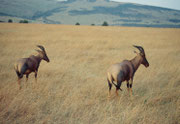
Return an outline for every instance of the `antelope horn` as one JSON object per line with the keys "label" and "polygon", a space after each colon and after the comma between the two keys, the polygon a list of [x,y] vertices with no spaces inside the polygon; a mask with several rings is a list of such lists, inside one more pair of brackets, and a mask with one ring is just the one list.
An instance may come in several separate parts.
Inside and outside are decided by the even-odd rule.
{"label": "antelope horn", "polygon": [[45,48],[41,45],[37,45],[37,47],[38,47],[44,52],[45,52]]}
{"label": "antelope horn", "polygon": [[143,47],[134,45],[132,46],[136,48],[142,53],[144,53],[144,51]]}

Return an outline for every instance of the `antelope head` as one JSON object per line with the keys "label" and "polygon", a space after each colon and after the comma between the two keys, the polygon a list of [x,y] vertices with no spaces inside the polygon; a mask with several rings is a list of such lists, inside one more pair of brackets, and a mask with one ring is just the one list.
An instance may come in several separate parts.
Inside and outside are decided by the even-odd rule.
{"label": "antelope head", "polygon": [[146,58],[145,52],[143,48],[144,47],[134,45],[132,45],[140,51],[138,54],[135,50],[135,53],[137,53],[137,55],[141,57],[142,61],[141,60],[141,64],[143,64],[146,68],[149,67],[149,64]]}
{"label": "antelope head", "polygon": [[50,61],[47,55],[44,47],[40,45],[38,45],[36,46],[42,50],[35,50],[38,51],[38,52],[43,60],[48,61],[46,62],[50,62]]}

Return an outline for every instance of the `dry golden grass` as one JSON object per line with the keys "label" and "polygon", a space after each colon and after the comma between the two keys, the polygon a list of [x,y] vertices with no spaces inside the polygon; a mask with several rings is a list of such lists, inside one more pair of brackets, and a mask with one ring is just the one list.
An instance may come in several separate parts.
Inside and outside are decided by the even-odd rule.
{"label": "dry golden grass", "polygon": [[[176,124],[180,122],[180,33],[180,29],[146,28],[118,27],[82,26],[47,25],[43,24],[0,24],[0,113],[0,123],[6,124],[21,123],[40,123],[47,124],[51,123],[64,124],[130,124]],[[150,67],[146,68],[141,65],[134,78],[133,91],[133,97],[129,98],[126,88],[126,82],[122,84],[123,92],[119,91],[119,97],[115,97],[115,88],[112,89],[112,96],[109,100],[107,99],[108,91],[108,85],[106,79],[106,71],[109,66],[114,63],[120,62],[124,59],[130,59],[134,57],[133,49],[132,44],[141,45],[144,47]],[[31,54],[36,54],[34,50],[37,44],[41,44],[45,46],[48,55],[51,61],[49,64],[42,60],[39,71],[37,84],[35,83],[34,74],[31,74],[27,84],[24,78],[22,82],[22,90],[18,90],[17,77],[13,68],[13,64],[18,58],[27,57]]]}

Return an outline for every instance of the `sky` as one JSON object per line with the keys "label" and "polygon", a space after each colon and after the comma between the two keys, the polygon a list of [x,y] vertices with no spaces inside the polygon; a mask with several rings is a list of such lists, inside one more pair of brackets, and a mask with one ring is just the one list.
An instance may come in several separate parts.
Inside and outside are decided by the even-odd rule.
{"label": "sky", "polygon": [[168,8],[180,10],[180,0],[110,0],[113,1],[122,2],[126,2],[137,3],[147,5],[158,6]]}

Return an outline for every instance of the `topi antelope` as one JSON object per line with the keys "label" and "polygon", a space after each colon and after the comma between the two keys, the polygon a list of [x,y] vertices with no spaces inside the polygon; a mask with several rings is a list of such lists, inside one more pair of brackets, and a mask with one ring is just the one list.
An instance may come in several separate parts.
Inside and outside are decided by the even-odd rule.
{"label": "topi antelope", "polygon": [[40,50],[36,50],[38,53],[38,55],[34,56],[36,55],[31,55],[30,57],[26,58],[22,58],[17,61],[16,62],[14,66],[14,68],[18,77],[19,90],[20,89],[21,89],[20,79],[23,78],[23,75],[26,75],[26,82],[27,82],[29,74],[32,72],[36,73],[35,74],[35,80],[37,83],[37,76],[38,70],[41,60],[44,60],[48,62],[50,61],[47,55],[44,47],[40,45],[37,45],[38,48],[40,48]]}
{"label": "topi antelope", "polygon": [[[138,55],[136,56],[131,60],[125,60],[120,63],[114,64],[111,66],[110,67],[107,72],[107,77],[109,88],[109,98],[111,93],[112,84],[115,85],[116,89],[116,95],[118,95],[118,90],[123,90],[119,87],[121,87],[121,83],[124,81],[128,82],[127,83],[127,87],[128,93],[130,89],[131,94],[132,96],[132,90],[133,78],[136,71],[140,65],[141,64],[142,64],[146,67],[150,66],[149,65],[148,61],[147,61],[144,49],[140,46],[138,46],[132,45],[140,51],[140,53],[134,52]],[[116,82],[117,84],[113,83]],[[130,79],[130,84],[129,82]]]}

